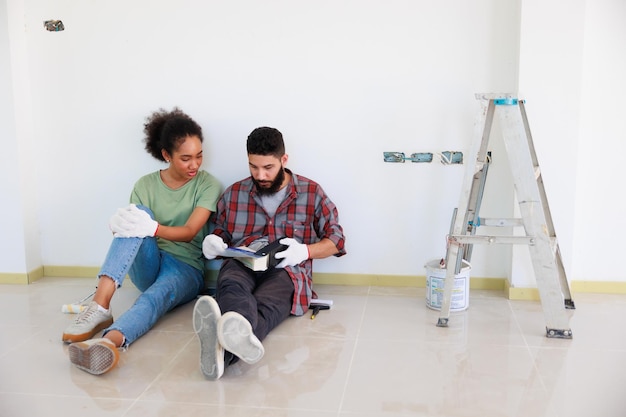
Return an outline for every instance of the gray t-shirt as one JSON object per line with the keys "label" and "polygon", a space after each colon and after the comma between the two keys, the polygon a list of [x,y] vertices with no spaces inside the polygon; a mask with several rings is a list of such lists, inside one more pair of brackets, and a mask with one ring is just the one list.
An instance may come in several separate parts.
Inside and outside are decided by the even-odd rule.
{"label": "gray t-shirt", "polygon": [[[274,217],[276,211],[285,198],[287,189],[288,187],[285,186],[274,194],[270,195],[261,195],[261,201],[262,205],[270,217]],[[269,244],[267,235],[262,237],[258,239],[251,243],[248,247],[256,251]]]}

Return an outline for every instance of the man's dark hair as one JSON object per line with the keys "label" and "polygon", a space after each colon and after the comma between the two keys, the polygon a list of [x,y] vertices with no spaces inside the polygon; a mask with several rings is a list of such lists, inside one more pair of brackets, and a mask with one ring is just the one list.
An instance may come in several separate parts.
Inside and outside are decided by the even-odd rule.
{"label": "man's dark hair", "polygon": [[247,153],[250,155],[271,155],[280,159],[285,153],[285,148],[282,133],[276,129],[269,127],[260,127],[253,130],[247,138]]}

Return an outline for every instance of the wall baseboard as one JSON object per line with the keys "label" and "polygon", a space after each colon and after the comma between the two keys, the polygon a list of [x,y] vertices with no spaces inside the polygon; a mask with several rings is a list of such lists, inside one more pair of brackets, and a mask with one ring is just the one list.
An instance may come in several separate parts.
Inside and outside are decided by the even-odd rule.
{"label": "wall baseboard", "polygon": [[596,293],[619,294],[626,294],[626,282],[616,281],[574,281],[570,283],[570,288],[572,292],[588,293]]}
{"label": "wall baseboard", "polygon": [[91,267],[69,266],[44,266],[44,272],[45,276],[50,277],[61,277],[84,278],[96,278],[100,270],[100,267]]}
{"label": "wall baseboard", "polygon": [[[367,286],[426,287],[426,276],[385,275],[371,274],[314,273],[314,283],[322,285]],[[30,284],[44,277],[95,278],[99,271],[99,267],[53,266],[42,266],[28,273],[0,273],[0,284]],[[526,288],[518,287],[512,287],[507,278],[492,278],[470,277],[470,290],[486,290],[503,291],[507,298],[513,300],[539,300],[539,293],[537,288],[531,287]],[[626,294],[626,282],[584,281],[572,281],[569,289],[574,293]],[[205,275],[205,279],[209,287],[213,287],[217,276],[217,270],[208,270]]]}
{"label": "wall baseboard", "polygon": [[34,282],[44,277],[44,268],[45,267],[41,266],[27,273],[0,273],[0,284],[29,284]]}
{"label": "wall baseboard", "polygon": [[508,299],[513,300],[522,300],[539,301],[540,299],[539,292],[537,288],[531,287],[527,288],[519,287],[511,287],[509,282],[505,279],[505,295]]}
{"label": "wall baseboard", "polygon": [[0,273],[0,284],[29,284],[29,279],[27,273]]}
{"label": "wall baseboard", "polygon": [[[316,284],[366,286],[415,287],[426,288],[426,276],[379,275],[373,274],[343,274],[321,273],[314,273],[313,279]],[[499,290],[504,290],[505,286],[505,279],[497,278],[470,278],[470,289]]]}
{"label": "wall baseboard", "polygon": [[[626,282],[612,281],[572,281],[570,284],[570,290],[572,294],[579,293],[619,294],[626,294]],[[511,287],[507,279],[505,282],[505,294],[509,300],[540,300],[539,290],[534,287]]]}

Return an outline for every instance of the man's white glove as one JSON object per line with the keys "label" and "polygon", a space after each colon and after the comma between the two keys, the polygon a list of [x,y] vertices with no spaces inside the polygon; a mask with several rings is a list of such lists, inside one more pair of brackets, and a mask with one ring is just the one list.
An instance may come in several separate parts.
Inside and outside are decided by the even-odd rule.
{"label": "man's white glove", "polygon": [[279,252],[275,254],[275,258],[279,259],[283,259],[275,268],[284,268],[287,266],[292,266],[297,265],[308,259],[310,255],[309,253],[308,246],[299,242],[292,238],[284,238],[280,240],[280,244],[288,245],[288,248],[283,251]]}
{"label": "man's white glove", "polygon": [[159,225],[155,220],[153,220],[147,212],[137,208],[135,204],[132,204],[127,207],[118,209],[114,215],[110,219],[109,225],[115,237],[122,237],[126,238],[135,237],[142,238],[155,235]]}
{"label": "man's white glove", "polygon": [[210,234],[205,237],[202,245],[203,249],[203,253],[206,258],[210,260],[215,258],[223,253],[227,247],[226,243],[224,242],[222,238],[214,234]]}

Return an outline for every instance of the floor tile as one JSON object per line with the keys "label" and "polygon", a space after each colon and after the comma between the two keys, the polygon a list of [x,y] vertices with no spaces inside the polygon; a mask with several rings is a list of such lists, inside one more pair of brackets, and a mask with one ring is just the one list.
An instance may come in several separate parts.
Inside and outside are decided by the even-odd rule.
{"label": "floor tile", "polygon": [[[54,417],[76,413],[92,416],[222,416],[375,417],[416,416],[455,417],[586,417],[593,415],[624,417],[626,398],[622,393],[626,380],[626,334],[619,325],[619,318],[626,314],[626,295],[574,294],[576,309],[566,311],[574,339],[547,339],[545,318],[541,302],[507,300],[500,291],[470,291],[468,310],[450,313],[448,327],[436,327],[441,312],[427,307],[424,288],[319,285],[315,288],[320,298],[333,300],[333,306],[312,320],[309,315],[288,318],[264,340],[266,356],[254,366],[239,362],[227,368],[219,381],[206,381],[199,368],[199,344],[191,323],[193,301],[166,314],[151,330],[122,353],[119,366],[99,378],[81,371],[72,365],[60,334],[76,315],[61,313],[61,306],[91,294],[96,280],[46,277],[30,285],[0,285],[0,417],[44,415]],[[130,307],[140,292],[128,281],[114,296],[112,306],[116,318]]]}

